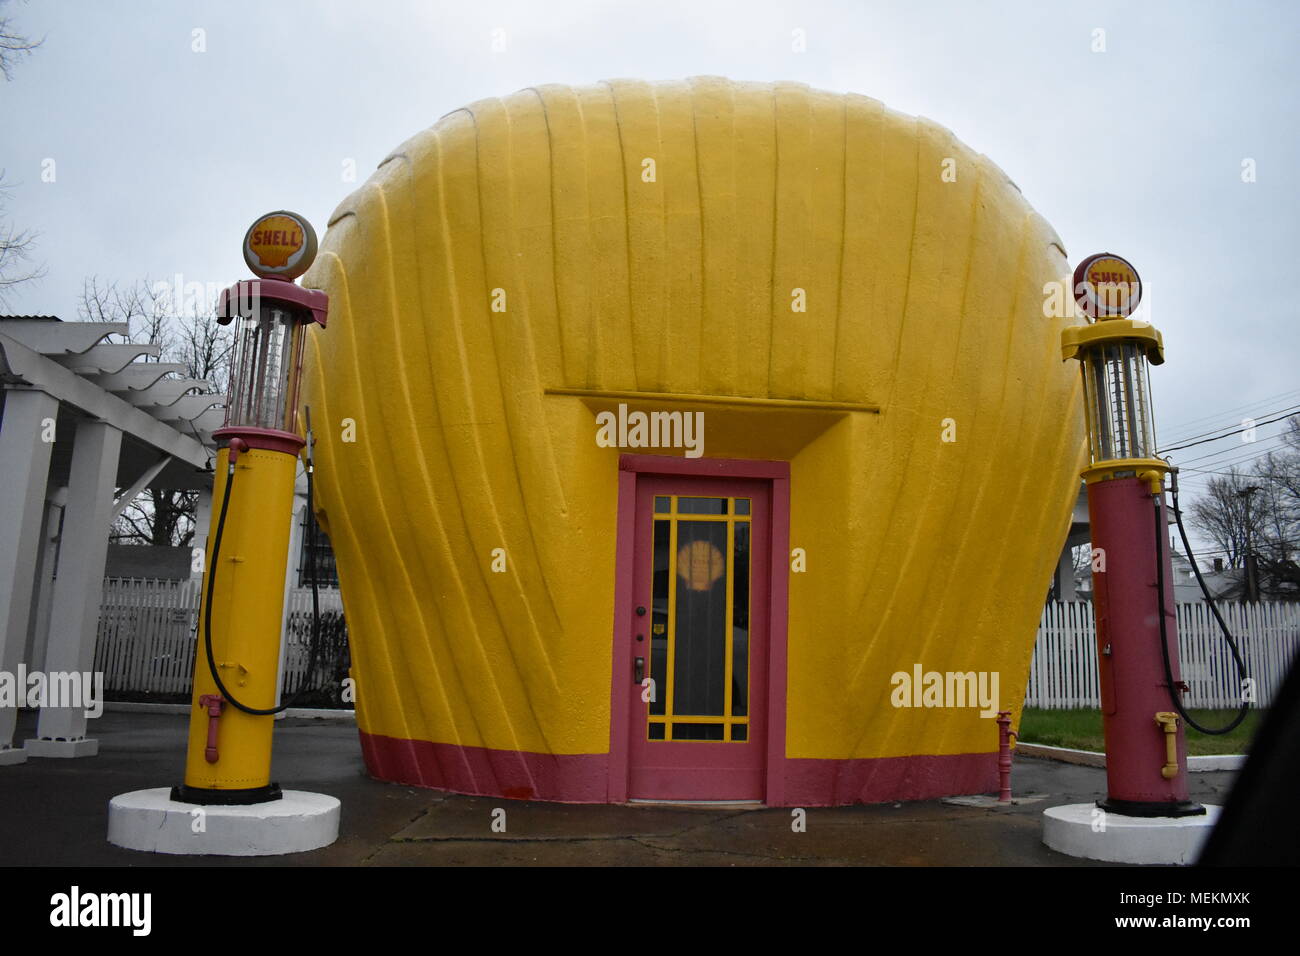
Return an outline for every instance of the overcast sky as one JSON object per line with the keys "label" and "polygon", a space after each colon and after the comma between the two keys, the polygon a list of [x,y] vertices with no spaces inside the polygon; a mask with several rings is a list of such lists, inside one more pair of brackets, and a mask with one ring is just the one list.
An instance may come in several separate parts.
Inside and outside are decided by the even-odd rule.
{"label": "overcast sky", "polygon": [[[1131,259],[1143,275],[1152,320],[1165,334],[1169,362],[1152,376],[1161,446],[1220,425],[1300,405],[1296,289],[1300,202],[1300,3],[1276,2],[776,2],[397,2],[39,0],[0,4],[22,32],[46,41],[0,88],[0,165],[12,185],[7,212],[16,225],[41,232],[37,257],[48,275],[13,294],[7,312],[74,317],[83,277],[171,279],[226,285],[246,274],[239,249],[244,229],[259,213],[283,207],[303,213],[323,232],[329,213],[393,147],[459,105],[541,83],[584,84],[610,78],[674,79],[709,73],[744,80],[795,80],[826,90],[867,94],[898,110],[931,118],[1001,166],[1063,238],[1073,264],[1090,252],[1115,251]],[[1280,424],[1260,427],[1254,446],[1235,438],[1175,455],[1177,461],[1215,470],[1278,446]],[[792,51],[793,30],[806,34],[807,52]],[[287,116],[301,133],[290,143],[283,135]],[[346,160],[355,160],[357,182],[343,180]],[[505,51],[493,51],[493,30],[504,30]],[[43,162],[53,159],[54,182],[42,182]],[[1242,182],[1246,160],[1253,160],[1256,182]]]}

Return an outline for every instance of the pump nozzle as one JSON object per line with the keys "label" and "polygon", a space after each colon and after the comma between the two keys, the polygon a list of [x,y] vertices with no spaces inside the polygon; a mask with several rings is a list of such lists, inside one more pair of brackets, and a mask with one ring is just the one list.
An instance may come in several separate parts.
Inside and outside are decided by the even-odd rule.
{"label": "pump nozzle", "polygon": [[232,471],[239,456],[248,450],[250,446],[242,439],[237,437],[230,440],[229,447],[229,452],[228,461],[229,467]]}

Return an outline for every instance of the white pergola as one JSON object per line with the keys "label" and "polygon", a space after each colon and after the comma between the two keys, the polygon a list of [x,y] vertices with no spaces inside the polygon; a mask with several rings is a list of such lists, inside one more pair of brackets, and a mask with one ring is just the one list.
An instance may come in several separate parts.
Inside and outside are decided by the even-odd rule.
{"label": "white pergola", "polygon": [[[184,366],[156,361],[158,346],[104,342],[108,336],[126,336],[127,323],[64,322],[54,317],[0,317],[0,620],[0,672],[16,674],[20,664],[45,673],[84,673],[92,670],[109,534],[115,517],[145,488],[198,490],[201,498],[194,546],[204,547],[211,504],[213,431],[224,422],[223,397],[209,393],[209,382],[184,377]],[[99,742],[86,737],[87,720],[81,707],[42,707],[36,737],[17,749],[13,744],[18,708],[0,706],[0,765],[22,762],[27,756],[68,757],[95,755]]]}

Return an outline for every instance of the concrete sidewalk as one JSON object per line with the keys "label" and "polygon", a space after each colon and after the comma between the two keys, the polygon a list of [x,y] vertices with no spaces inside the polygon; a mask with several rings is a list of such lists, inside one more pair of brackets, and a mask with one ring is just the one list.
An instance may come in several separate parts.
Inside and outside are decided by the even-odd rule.
{"label": "concrete sidewalk", "polygon": [[[322,866],[391,865],[735,865],[1072,866],[1098,865],[1059,854],[1042,846],[1040,814],[1048,806],[1092,801],[1105,792],[1104,770],[1030,758],[1018,758],[1012,775],[1015,794],[1049,794],[1048,799],[1002,808],[972,808],[935,801],[807,810],[807,832],[792,833],[790,809],[573,806],[454,795],[375,781],[365,775],[355,724],[336,721],[285,719],[276,726],[274,778],[285,787],[331,794],[342,801],[341,835],[336,844],[321,850],[275,858],[178,857],[141,853],[110,846],[105,839],[108,799],[122,792],[177,784],[182,776],[187,723],[183,716],[109,712],[90,725],[101,746],[99,757],[70,760],[30,758],[24,765],[0,768],[0,865],[121,866],[193,865]],[[1191,774],[1192,799],[1222,804],[1235,774],[1224,771]],[[21,715],[16,740],[35,735],[35,713]],[[506,811],[506,833],[492,833],[493,809]]]}

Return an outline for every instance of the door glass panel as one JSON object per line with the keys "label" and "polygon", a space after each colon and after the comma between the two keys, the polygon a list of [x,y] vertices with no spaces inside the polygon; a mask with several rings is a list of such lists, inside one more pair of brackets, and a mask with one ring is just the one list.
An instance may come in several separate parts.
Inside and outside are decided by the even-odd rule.
{"label": "door glass panel", "polygon": [[751,555],[750,498],[655,496],[649,674],[656,682],[649,706],[648,740],[746,742],[748,713]]}
{"label": "door glass panel", "polygon": [[737,522],[734,528],[733,569],[733,619],[732,630],[733,652],[731,715],[745,717],[748,713],[748,664],[750,593],[750,527],[748,523]]}
{"label": "door glass panel", "polygon": [[650,664],[649,675],[654,682],[649,714],[654,715],[665,715],[667,689],[666,684],[669,638],[668,630],[669,608],[671,522],[667,520],[655,520],[654,526],[653,591],[651,605]]}
{"label": "door glass panel", "polygon": [[728,498],[679,497],[678,502],[678,512],[682,514],[722,515],[727,513]]}
{"label": "door glass panel", "polygon": [[719,716],[724,714],[726,684],[725,679],[729,595],[726,586],[727,523],[682,520],[677,525],[676,580],[673,681],[673,711],[674,715]]}

